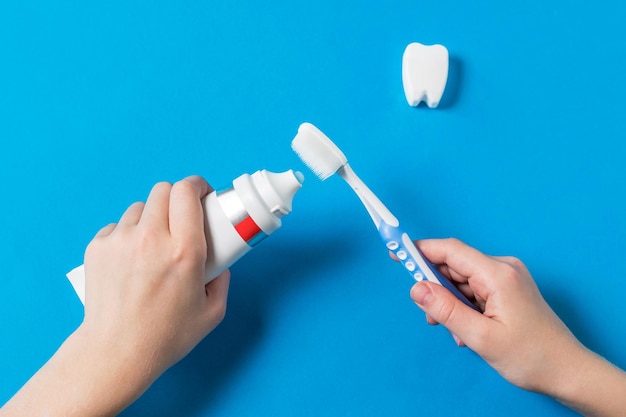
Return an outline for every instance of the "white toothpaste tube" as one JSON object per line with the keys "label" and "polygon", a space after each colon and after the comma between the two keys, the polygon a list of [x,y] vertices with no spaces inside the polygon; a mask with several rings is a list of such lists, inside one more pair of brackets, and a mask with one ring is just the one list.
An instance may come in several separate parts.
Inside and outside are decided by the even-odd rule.
{"label": "white toothpaste tube", "polygon": [[[208,226],[206,239],[208,250],[204,281],[208,283],[233,264],[256,245],[280,227],[282,223],[281,219],[292,211],[292,201],[297,191],[301,188],[304,178],[301,173],[290,170],[280,173],[274,173],[263,169],[250,174],[244,174],[235,179],[230,187],[212,192],[204,198],[203,204]],[[67,276],[79,298],[84,305],[85,289],[85,275],[84,266],[82,265],[69,272]]]}

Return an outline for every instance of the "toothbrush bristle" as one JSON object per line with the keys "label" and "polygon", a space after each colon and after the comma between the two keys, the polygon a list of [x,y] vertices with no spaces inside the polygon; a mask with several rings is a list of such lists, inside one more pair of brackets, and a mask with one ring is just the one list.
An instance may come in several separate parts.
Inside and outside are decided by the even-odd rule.
{"label": "toothbrush bristle", "polygon": [[294,151],[302,160],[321,180],[325,180],[347,163],[347,159],[341,150],[322,132],[313,125],[308,123],[301,124],[295,137],[292,141],[291,146]]}

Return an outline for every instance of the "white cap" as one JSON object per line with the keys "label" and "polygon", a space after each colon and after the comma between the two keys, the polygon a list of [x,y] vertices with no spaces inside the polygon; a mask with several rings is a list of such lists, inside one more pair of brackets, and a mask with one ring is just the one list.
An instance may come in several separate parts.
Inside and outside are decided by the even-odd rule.
{"label": "white cap", "polygon": [[298,190],[302,187],[304,177],[302,173],[290,170],[280,173],[273,173],[263,169],[252,174],[251,178],[259,194],[272,213],[280,219],[292,211],[292,204],[293,198]]}

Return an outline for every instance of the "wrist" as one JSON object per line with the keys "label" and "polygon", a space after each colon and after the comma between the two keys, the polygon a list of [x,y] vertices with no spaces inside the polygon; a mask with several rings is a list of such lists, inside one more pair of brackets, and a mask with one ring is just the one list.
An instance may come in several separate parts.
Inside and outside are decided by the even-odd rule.
{"label": "wrist", "polygon": [[547,393],[560,402],[586,416],[590,417],[601,416],[605,417],[622,416],[626,406],[626,398],[624,394],[626,390],[626,373],[609,362],[605,359],[581,345],[575,362],[570,363],[563,375],[559,384],[555,384],[552,391]]}
{"label": "wrist", "polygon": [[126,352],[123,346],[92,335],[82,326],[71,335],[66,340],[50,359],[15,395],[2,409],[3,416],[39,415],[72,417],[113,416],[119,413],[144,392],[157,375],[151,371],[144,358]]}
{"label": "wrist", "polygon": [[109,335],[103,335],[98,332],[92,331],[81,325],[67,340],[59,351],[67,349],[67,354],[77,358],[72,362],[82,365],[82,369],[86,370],[85,375],[96,379],[92,385],[96,391],[105,390],[121,398],[128,398],[132,397],[131,401],[138,397],[161,374],[152,364],[150,360],[151,355],[141,351],[140,347],[125,342]]}
{"label": "wrist", "polygon": [[115,340],[108,340],[91,333],[81,325],[63,344],[50,361],[51,375],[61,375],[61,379],[66,386],[72,389],[67,391],[71,398],[63,397],[63,402],[73,404],[76,415],[87,416],[101,416],[116,415],[129,405],[141,395],[157,377],[151,371],[145,357],[136,354],[129,347],[119,343]]}
{"label": "wrist", "polygon": [[569,403],[578,396],[585,385],[589,374],[595,365],[596,359],[596,355],[581,344],[571,348],[569,355],[563,355],[560,360],[552,370],[552,377],[540,392],[550,396],[563,403]]}

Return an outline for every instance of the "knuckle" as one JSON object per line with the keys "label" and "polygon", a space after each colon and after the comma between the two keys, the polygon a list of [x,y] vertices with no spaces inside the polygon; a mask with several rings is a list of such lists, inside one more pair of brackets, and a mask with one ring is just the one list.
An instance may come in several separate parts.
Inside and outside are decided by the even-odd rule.
{"label": "knuckle", "polygon": [[164,181],[162,181],[155,184],[152,189],[152,192],[166,192],[170,191],[172,187],[171,183]]}
{"label": "knuckle", "polygon": [[451,302],[442,302],[439,306],[435,317],[436,321],[442,324],[447,325],[454,322],[456,308],[455,303]]}
{"label": "knuckle", "polygon": [[199,264],[206,262],[207,252],[206,245],[198,244],[194,242],[177,242],[172,249],[172,259],[174,263],[194,269]]}
{"label": "knuckle", "polygon": [[170,255],[171,259],[174,264],[183,264],[186,262],[187,256],[187,252],[185,248],[181,245],[175,245],[171,251]]}
{"label": "knuckle", "polygon": [[197,185],[193,181],[186,179],[177,182],[172,186],[171,193],[171,199],[180,203],[187,204],[192,201],[196,201],[199,197],[200,191]]}
{"label": "knuckle", "polygon": [[526,269],[525,265],[520,259],[516,257],[510,256],[511,257],[506,257],[506,262],[508,263],[514,268],[519,271],[522,271]]}
{"label": "knuckle", "polygon": [[86,248],[86,252],[92,252],[97,250],[103,244],[104,240],[116,227],[118,223],[109,223],[108,225],[100,229],[88,244]]}
{"label": "knuckle", "polygon": [[452,237],[445,239],[447,244],[447,245],[451,247],[451,249],[456,250],[462,246],[464,245],[462,241],[457,238],[453,237]]}
{"label": "knuckle", "polygon": [[85,250],[85,254],[84,255],[85,259],[90,259],[99,252],[99,243],[97,239],[94,239],[88,244]]}
{"label": "knuckle", "polygon": [[175,192],[184,195],[190,194],[194,194],[195,192],[195,186],[191,181],[187,179],[183,179],[175,183],[172,187],[172,192]]}
{"label": "knuckle", "polygon": [[162,238],[158,230],[150,227],[146,227],[133,231],[127,231],[125,236],[120,237],[130,242],[132,239],[132,242],[129,246],[135,255],[141,255],[145,257],[157,256],[159,252]]}
{"label": "knuckle", "polygon": [[500,274],[501,279],[513,285],[520,281],[521,275],[518,269],[513,265],[509,263],[505,263],[500,266],[499,276]]}
{"label": "knuckle", "polygon": [[129,209],[132,209],[143,210],[145,206],[145,202],[141,201],[136,201],[129,206]]}

